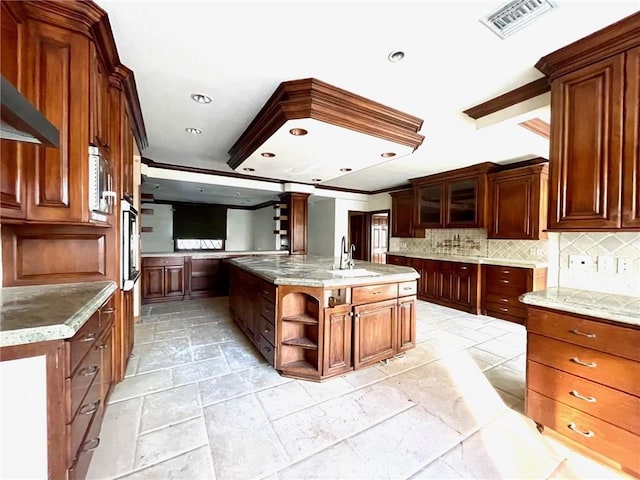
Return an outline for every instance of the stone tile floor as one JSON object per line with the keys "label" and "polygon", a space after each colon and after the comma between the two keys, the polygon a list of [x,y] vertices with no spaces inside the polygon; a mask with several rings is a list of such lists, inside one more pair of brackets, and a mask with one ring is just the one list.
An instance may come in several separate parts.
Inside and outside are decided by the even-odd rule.
{"label": "stone tile floor", "polygon": [[476,316],[420,301],[417,306],[417,347],[400,358],[321,383],[285,379],[270,367],[230,319],[227,297],[143,306],[141,321],[135,328],[135,346],[125,381],[115,386],[105,413],[100,446],[96,449],[88,475],[90,479],[283,479],[528,478],[628,478],[590,460],[536,431],[534,424],[523,415],[526,337],[524,327],[488,317]]}

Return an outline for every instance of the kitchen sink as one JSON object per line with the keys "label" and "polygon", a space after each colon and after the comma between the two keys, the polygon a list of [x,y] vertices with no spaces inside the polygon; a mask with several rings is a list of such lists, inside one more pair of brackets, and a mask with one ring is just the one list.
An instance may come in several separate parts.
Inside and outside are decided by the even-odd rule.
{"label": "kitchen sink", "polygon": [[339,269],[329,270],[328,272],[338,276],[345,277],[356,277],[373,276],[377,276],[381,274],[376,272],[375,272],[364,269],[345,269],[341,270]]}

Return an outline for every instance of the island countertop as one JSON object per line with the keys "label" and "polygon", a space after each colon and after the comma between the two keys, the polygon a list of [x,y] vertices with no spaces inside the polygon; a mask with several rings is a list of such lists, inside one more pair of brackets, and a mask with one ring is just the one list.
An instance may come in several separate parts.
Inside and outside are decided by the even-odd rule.
{"label": "island countertop", "polygon": [[520,300],[525,304],[558,310],[631,325],[640,326],[640,297],[621,295],[561,287],[552,287],[544,290],[531,292],[521,295]]}
{"label": "island countertop", "polygon": [[0,288],[0,347],[71,338],[111,295],[117,288],[116,282],[110,281],[14,287]]}
{"label": "island countertop", "polygon": [[[356,260],[353,272],[349,273],[349,269],[342,271],[336,271],[333,267],[339,265],[339,258],[305,255],[292,255],[288,256],[275,256],[241,257],[230,259],[230,263],[261,277],[268,281],[277,285],[292,285],[329,288],[334,287],[344,287],[356,285],[369,285],[384,282],[396,282],[411,281],[417,279],[419,275],[414,268],[400,266],[374,263]],[[363,270],[362,275],[349,276]]]}

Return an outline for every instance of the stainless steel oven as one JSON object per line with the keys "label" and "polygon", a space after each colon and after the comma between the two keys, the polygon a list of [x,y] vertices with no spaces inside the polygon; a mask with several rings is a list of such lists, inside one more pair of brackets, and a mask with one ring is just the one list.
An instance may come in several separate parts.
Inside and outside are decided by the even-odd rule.
{"label": "stainless steel oven", "polygon": [[140,274],[138,262],[139,262],[139,244],[138,221],[138,212],[127,199],[121,199],[122,225],[121,268],[122,273],[121,286],[122,290],[128,291],[132,289]]}

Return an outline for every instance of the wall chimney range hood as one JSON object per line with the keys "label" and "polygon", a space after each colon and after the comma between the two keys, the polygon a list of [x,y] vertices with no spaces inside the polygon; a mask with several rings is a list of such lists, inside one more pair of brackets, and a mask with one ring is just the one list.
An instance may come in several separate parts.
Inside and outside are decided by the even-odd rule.
{"label": "wall chimney range hood", "polygon": [[59,147],[59,130],[21,94],[5,77],[0,75],[1,81],[0,89],[1,111],[0,138],[22,142],[35,143],[50,147]]}

